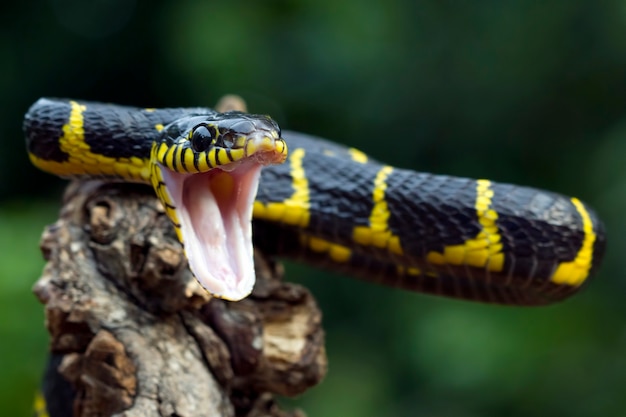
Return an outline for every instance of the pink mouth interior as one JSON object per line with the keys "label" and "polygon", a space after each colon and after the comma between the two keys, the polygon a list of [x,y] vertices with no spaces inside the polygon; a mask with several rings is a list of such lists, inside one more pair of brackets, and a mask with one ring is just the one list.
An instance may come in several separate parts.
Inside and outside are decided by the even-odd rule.
{"label": "pink mouth interior", "polygon": [[181,174],[162,168],[162,172],[172,201],[176,206],[187,257],[192,271],[197,279],[209,292],[218,297],[236,301],[246,297],[252,290],[255,280],[251,228],[252,207],[256,195],[261,167],[260,163],[251,162],[238,164],[236,168],[228,172],[220,169],[215,169],[205,173],[189,175]]}

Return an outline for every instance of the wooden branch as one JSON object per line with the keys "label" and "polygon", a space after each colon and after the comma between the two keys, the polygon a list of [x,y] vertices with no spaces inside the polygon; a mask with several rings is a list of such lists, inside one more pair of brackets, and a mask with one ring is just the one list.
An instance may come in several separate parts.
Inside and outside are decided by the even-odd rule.
{"label": "wooden branch", "polygon": [[311,294],[301,286],[282,282],[283,268],[259,253],[255,254],[257,271],[257,284],[251,296],[236,303],[211,298],[192,277],[181,247],[163,210],[150,188],[145,185],[91,181],[70,183],[59,220],[44,231],[41,246],[47,264],[33,291],[45,306],[52,354],[61,358],[56,371],[75,388],[72,407],[75,416],[286,416],[303,416],[301,411],[285,412],[277,407],[273,395],[296,396],[319,382],[327,371],[320,312]]}

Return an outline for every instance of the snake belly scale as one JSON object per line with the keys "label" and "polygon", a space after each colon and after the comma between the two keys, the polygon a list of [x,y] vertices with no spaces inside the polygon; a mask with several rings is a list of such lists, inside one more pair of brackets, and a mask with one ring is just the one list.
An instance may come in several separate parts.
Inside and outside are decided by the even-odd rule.
{"label": "snake belly scale", "polygon": [[598,268],[605,246],[604,227],[595,213],[579,199],[528,187],[418,172],[382,164],[358,150],[297,132],[282,131],[270,117],[236,112],[219,113],[209,108],[144,109],[108,104],[60,99],[40,99],[25,113],[24,128],[29,156],[35,166],[62,177],[106,177],[151,184],[174,226],[196,278],[212,295],[236,301],[249,295],[255,281],[251,243],[270,255],[292,258],[382,284],[415,291],[477,301],[519,305],[540,305],[560,300],[576,292]]}

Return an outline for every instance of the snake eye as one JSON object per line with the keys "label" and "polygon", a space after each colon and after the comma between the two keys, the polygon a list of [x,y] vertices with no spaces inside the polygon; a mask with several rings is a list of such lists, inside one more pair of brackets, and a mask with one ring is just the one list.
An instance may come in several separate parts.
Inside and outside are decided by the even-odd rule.
{"label": "snake eye", "polygon": [[191,138],[191,145],[193,150],[197,152],[202,152],[207,150],[211,144],[213,140],[213,135],[215,132],[213,128],[210,128],[204,125],[201,125],[194,129]]}

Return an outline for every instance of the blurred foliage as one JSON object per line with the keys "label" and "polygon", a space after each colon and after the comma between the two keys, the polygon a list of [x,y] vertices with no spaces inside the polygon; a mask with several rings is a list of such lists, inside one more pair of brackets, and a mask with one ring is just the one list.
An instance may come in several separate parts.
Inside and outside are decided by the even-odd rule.
{"label": "blurred foliage", "polygon": [[626,347],[624,267],[618,256],[626,250],[626,163],[626,3],[616,0],[491,1],[473,2],[431,0],[343,1],[300,0],[244,1],[36,0],[29,2],[6,2],[1,5],[0,133],[3,137],[0,169],[0,414],[26,417],[47,349],[42,310],[30,290],[44,264],[36,247],[42,227],[54,220],[64,182],[32,169],[26,156],[20,127],[23,113],[39,96],[59,96],[155,107],[210,105],[226,92],[243,95],[252,111],[272,114],[284,127],[355,145],[378,159],[412,169],[532,185],[579,196],[596,208],[606,223],[610,244],[602,272],[583,293],[560,305],[533,309],[494,307],[404,293],[289,264],[289,277],[312,288],[324,310],[330,368],[327,380],[297,400],[285,400],[288,405],[303,407],[309,415],[386,416],[558,416],[623,415],[626,408]]}

